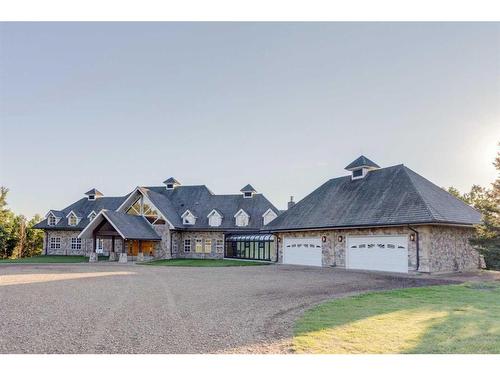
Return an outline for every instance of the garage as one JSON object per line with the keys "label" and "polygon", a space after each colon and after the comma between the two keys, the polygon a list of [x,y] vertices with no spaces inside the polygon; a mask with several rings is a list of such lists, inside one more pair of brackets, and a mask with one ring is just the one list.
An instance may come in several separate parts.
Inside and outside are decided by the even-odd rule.
{"label": "garage", "polygon": [[350,269],[369,270],[408,273],[408,240],[406,236],[347,236],[346,268]]}
{"label": "garage", "polygon": [[285,238],[283,242],[283,263],[286,264],[298,265],[317,266],[322,266],[322,252],[321,239],[312,237],[313,238]]}

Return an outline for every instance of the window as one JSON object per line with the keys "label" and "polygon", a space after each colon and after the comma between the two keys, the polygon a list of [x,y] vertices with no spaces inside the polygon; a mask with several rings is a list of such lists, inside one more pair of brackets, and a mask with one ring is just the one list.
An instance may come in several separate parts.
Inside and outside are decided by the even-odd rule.
{"label": "window", "polygon": [[50,239],[50,249],[60,249],[61,247],[61,238],[59,237],[53,237],[51,238]]}
{"label": "window", "polygon": [[89,195],[88,198],[88,200],[95,200],[95,195]]}
{"label": "window", "polygon": [[207,253],[211,253],[212,247],[212,240],[210,239],[205,239],[204,252]]}
{"label": "window", "polygon": [[80,250],[82,247],[82,240],[79,238],[71,238],[71,249],[74,250]]}
{"label": "window", "polygon": [[216,252],[218,253],[222,253],[224,248],[224,241],[220,239],[217,239],[216,242]]}
{"label": "window", "polygon": [[188,210],[187,209],[181,217],[183,218],[183,224],[188,225],[194,225],[196,220],[196,217]]}
{"label": "window", "polygon": [[352,177],[356,178],[358,177],[362,177],[363,173],[363,170],[361,169],[357,169],[359,170],[354,170],[352,173]]}
{"label": "window", "polygon": [[97,240],[96,238],[96,252],[98,253],[102,253],[104,249],[104,240],[102,238],[98,238]]}
{"label": "window", "polygon": [[222,219],[221,215],[217,212],[214,209],[209,215],[209,225],[212,227],[217,227],[221,225]]}
{"label": "window", "polygon": [[168,190],[174,189],[174,185],[170,183],[166,185],[167,189],[170,189]]}
{"label": "window", "polygon": [[92,212],[89,217],[90,222],[91,221],[94,220],[96,216],[95,212]]}
{"label": "window", "polygon": [[73,214],[72,214],[69,216],[68,223],[71,226],[76,226],[78,222],[78,221],[77,217]]}
{"label": "window", "polygon": [[247,213],[242,210],[240,210],[235,216],[235,222],[236,226],[242,227],[244,226],[248,226],[249,222],[249,217]]}
{"label": "window", "polygon": [[244,192],[244,197],[247,198],[251,198],[253,194],[252,192]]}
{"label": "window", "polygon": [[198,253],[202,253],[203,251],[202,240],[200,239],[196,239],[195,242],[195,252]]}
{"label": "window", "polygon": [[48,225],[51,226],[57,225],[56,224],[56,217],[52,214],[48,216]]}
{"label": "window", "polygon": [[184,252],[191,252],[191,240],[189,239],[185,239],[184,242]]}

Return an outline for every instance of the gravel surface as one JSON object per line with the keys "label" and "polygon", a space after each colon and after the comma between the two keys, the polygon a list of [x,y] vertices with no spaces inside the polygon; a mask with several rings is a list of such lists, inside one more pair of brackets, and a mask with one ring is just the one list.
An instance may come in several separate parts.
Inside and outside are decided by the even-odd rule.
{"label": "gravel surface", "polygon": [[100,263],[96,264],[32,265],[0,265],[0,353],[285,353],[289,351],[289,343],[295,319],[306,309],[324,300],[366,291],[408,287],[451,282],[445,278],[407,277],[340,270],[276,265],[252,267],[197,268],[181,267],[151,267]]}

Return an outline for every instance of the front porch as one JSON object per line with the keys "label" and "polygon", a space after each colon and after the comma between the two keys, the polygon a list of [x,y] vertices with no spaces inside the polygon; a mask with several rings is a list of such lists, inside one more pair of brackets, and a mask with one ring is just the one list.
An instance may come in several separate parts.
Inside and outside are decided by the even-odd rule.
{"label": "front porch", "polygon": [[[80,234],[78,238],[92,238],[92,250],[89,257],[89,262],[97,262],[99,256],[108,253],[109,261],[117,261],[121,263],[125,263],[129,261],[142,261],[154,258],[157,254],[159,249],[161,238],[154,230],[152,226],[141,217],[110,211],[102,210],[96,217]],[[104,249],[104,239],[110,240],[110,249]]]}

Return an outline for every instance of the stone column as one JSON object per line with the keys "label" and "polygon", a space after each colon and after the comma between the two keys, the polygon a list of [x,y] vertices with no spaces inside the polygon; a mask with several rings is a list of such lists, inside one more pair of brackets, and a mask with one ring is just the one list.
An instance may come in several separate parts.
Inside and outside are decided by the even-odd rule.
{"label": "stone column", "polygon": [[126,240],[122,239],[122,252],[120,254],[118,262],[121,263],[127,263],[128,259],[126,250],[125,245],[125,241]]}
{"label": "stone column", "polygon": [[139,240],[138,247],[138,255],[136,261],[139,262],[143,262],[144,260],[144,255],[142,251],[142,240]]}
{"label": "stone column", "polygon": [[115,236],[112,236],[112,248],[109,255],[109,261],[114,261],[116,260],[115,245]]}
{"label": "stone column", "polygon": [[92,251],[90,254],[89,259],[89,263],[93,263],[98,261],[98,257],[96,251],[96,235],[93,235],[93,240]]}

